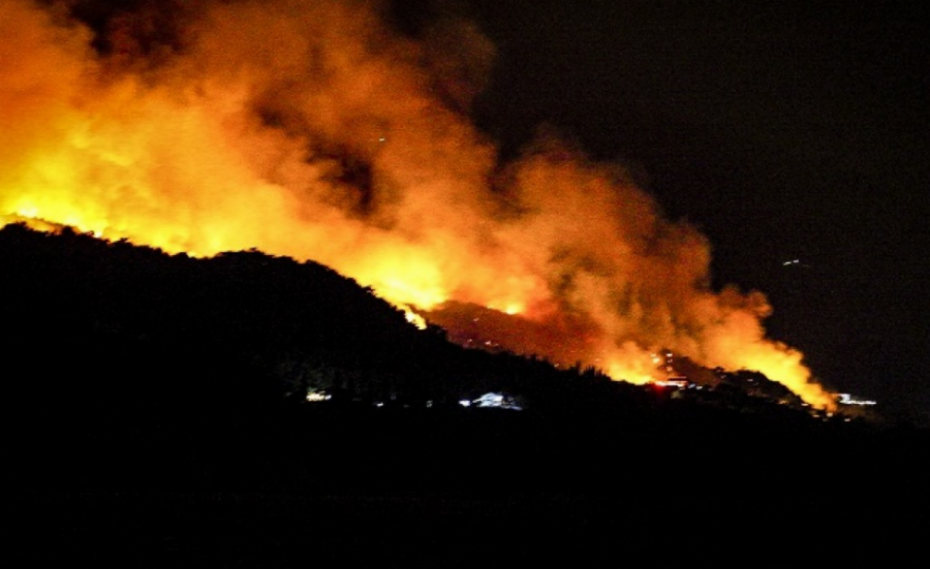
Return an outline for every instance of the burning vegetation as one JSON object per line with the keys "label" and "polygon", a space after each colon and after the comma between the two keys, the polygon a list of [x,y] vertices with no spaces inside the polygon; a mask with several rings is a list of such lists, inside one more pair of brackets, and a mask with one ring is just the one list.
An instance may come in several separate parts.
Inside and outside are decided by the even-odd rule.
{"label": "burning vegetation", "polygon": [[669,377],[652,355],[669,350],[705,368],[759,371],[817,408],[833,409],[836,398],[813,379],[799,351],[767,337],[762,323],[771,310],[763,293],[710,287],[710,247],[705,237],[689,224],[665,219],[657,203],[619,165],[595,162],[554,133],[542,132],[514,162],[500,161],[494,142],[474,126],[467,113],[493,62],[495,48],[470,22],[447,18],[413,32],[395,31],[385,3],[360,1],[241,0],[190,5],[175,2],[141,3],[131,12],[110,11],[82,21],[73,15],[91,4],[4,0],[0,12],[0,222],[28,220],[47,230],[61,223],[98,236],[202,257],[255,248],[273,255],[316,261],[348,276],[406,312],[412,322],[439,324],[458,342],[494,345],[514,352],[542,356],[556,364],[594,366],[618,380],[642,383]]}

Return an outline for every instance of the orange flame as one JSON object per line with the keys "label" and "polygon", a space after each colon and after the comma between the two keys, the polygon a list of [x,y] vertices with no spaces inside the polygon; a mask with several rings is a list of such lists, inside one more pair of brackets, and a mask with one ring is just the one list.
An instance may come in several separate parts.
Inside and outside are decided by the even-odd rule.
{"label": "orange flame", "polygon": [[[663,219],[656,203],[616,165],[595,163],[553,135],[542,135],[518,162],[500,165],[493,147],[464,114],[493,58],[493,46],[468,22],[444,22],[445,29],[418,42],[393,32],[368,2],[280,0],[272,10],[265,1],[214,2],[186,10],[183,21],[143,14],[113,19],[107,55],[91,48],[91,29],[31,0],[5,0],[0,6],[0,209],[1,220],[29,218],[70,225],[101,236],[202,256],[255,247],[272,254],[319,261],[371,287],[421,325],[423,316],[459,326],[452,335],[466,336],[465,324],[484,317],[499,344],[560,362],[593,364],[619,379],[643,383],[656,375],[649,353],[666,347],[709,367],[759,370],[818,407],[833,407],[834,396],[813,381],[800,352],[766,338],[762,322],[770,308],[761,293],[709,289],[710,254],[706,239],[692,227]],[[136,31],[157,24],[170,42],[161,43]]]}

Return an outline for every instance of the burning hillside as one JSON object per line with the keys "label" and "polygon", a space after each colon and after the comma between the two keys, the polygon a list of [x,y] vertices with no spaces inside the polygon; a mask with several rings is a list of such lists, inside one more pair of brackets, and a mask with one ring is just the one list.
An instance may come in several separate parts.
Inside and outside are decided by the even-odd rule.
{"label": "burning hillside", "polygon": [[5,220],[30,219],[73,226],[96,235],[202,256],[249,248],[328,265],[417,316],[445,326],[456,339],[477,337],[515,351],[542,355],[557,363],[593,365],[617,378],[639,383],[664,377],[649,355],[665,348],[707,367],[759,370],[817,407],[833,407],[835,397],[814,381],[799,351],[767,338],[762,323],[771,309],[762,293],[710,288],[710,244],[693,226],[665,219],[655,201],[619,166],[595,162],[553,134],[543,134],[513,163],[499,161],[494,143],[472,125],[467,112],[492,63],[495,48],[471,23],[454,19],[439,21],[414,37],[393,30],[383,3],[362,1],[236,0],[199,3],[143,3],[135,12],[110,12],[92,27],[73,18],[66,3],[4,0],[0,7],[0,211]]}

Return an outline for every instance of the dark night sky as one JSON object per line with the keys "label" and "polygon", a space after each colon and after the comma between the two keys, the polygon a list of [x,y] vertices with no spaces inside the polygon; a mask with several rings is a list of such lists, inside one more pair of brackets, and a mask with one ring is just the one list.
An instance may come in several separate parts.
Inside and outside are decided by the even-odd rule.
{"label": "dark night sky", "polygon": [[[701,229],[714,244],[714,281],[766,291],[776,311],[766,324],[770,335],[804,351],[815,374],[830,387],[877,400],[888,409],[919,415],[930,425],[930,382],[923,360],[929,344],[924,285],[930,275],[926,261],[928,198],[928,117],[930,85],[930,27],[917,2],[805,2],[671,1],[468,0],[451,5],[476,20],[499,48],[492,84],[475,109],[482,129],[511,150],[526,142],[540,123],[552,124],[601,160],[622,160],[642,168],[646,185],[672,219],[686,219]],[[428,4],[417,1],[405,9],[419,10]],[[783,266],[791,259],[801,259],[801,265]]]}

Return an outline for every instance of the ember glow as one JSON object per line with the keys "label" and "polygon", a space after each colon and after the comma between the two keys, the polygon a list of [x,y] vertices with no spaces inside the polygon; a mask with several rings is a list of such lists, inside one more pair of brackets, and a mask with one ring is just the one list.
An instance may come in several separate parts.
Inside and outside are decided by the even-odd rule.
{"label": "ember glow", "polygon": [[639,383],[664,378],[650,354],[667,349],[708,367],[757,370],[792,389],[813,406],[833,408],[835,397],[812,379],[799,351],[766,338],[762,322],[771,310],[762,293],[710,289],[710,249],[706,238],[689,225],[664,219],[654,199],[635,185],[620,166],[590,161],[583,152],[550,133],[543,134],[513,163],[500,163],[494,143],[472,125],[467,112],[493,61],[494,48],[469,21],[445,20],[415,39],[391,30],[378,3],[359,1],[216,1],[183,8],[166,1],[132,14],[115,14],[101,36],[69,16],[64,4],[2,0],[0,14],[0,220],[71,225],[96,235],[201,256],[254,247],[271,254],[321,262],[373,289],[420,325],[427,321],[444,326],[456,340],[490,341],[516,352],[536,354],[566,366],[578,362],[605,370],[614,378]]}

